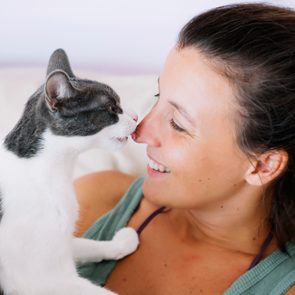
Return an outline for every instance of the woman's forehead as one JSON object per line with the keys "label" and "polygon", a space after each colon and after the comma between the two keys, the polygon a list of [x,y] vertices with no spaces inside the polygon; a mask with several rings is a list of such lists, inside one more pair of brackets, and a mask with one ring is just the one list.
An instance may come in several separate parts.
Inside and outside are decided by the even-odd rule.
{"label": "woman's forehead", "polygon": [[235,98],[235,93],[232,85],[227,78],[217,71],[212,62],[207,59],[204,55],[194,48],[186,48],[182,49],[173,49],[169,54],[160,76],[159,83],[160,93],[169,99],[176,100],[178,104],[189,104],[192,106],[196,104],[200,107],[219,109],[224,112],[230,110],[237,102]]}

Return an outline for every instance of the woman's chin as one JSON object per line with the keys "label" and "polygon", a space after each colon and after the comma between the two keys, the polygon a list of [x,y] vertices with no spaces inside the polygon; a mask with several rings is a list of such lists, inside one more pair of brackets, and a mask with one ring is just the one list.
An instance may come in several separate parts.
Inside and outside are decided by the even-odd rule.
{"label": "woman's chin", "polygon": [[165,185],[155,184],[154,179],[150,177],[146,177],[142,187],[143,194],[145,199],[149,202],[158,207],[167,206],[167,201],[165,191]]}

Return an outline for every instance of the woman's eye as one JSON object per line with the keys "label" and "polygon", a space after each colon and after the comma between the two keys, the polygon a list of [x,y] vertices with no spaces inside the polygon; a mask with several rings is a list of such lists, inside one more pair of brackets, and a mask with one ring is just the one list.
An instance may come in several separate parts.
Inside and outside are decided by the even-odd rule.
{"label": "woman's eye", "polygon": [[185,129],[181,128],[179,125],[178,126],[172,118],[170,121],[170,125],[171,125],[173,129],[177,130],[179,132],[185,132]]}

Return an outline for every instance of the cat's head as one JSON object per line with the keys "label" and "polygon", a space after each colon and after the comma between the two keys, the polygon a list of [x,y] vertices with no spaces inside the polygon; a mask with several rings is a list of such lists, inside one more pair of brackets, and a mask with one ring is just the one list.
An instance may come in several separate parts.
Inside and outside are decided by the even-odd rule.
{"label": "cat's head", "polygon": [[105,84],[95,81],[77,78],[73,73],[65,51],[61,49],[57,49],[51,56],[48,64],[46,81],[44,85],[44,98],[43,109],[46,113],[48,119],[48,126],[53,134],[63,136],[87,136],[98,135],[99,139],[104,147],[113,147],[109,145],[121,145],[134,130],[136,126],[136,116],[131,115],[123,111],[120,105],[120,98],[112,88]]}

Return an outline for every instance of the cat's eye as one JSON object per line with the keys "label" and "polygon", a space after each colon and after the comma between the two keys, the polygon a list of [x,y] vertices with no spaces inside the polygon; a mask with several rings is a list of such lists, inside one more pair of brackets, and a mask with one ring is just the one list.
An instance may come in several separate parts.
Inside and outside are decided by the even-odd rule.
{"label": "cat's eye", "polygon": [[123,112],[120,106],[114,105],[108,105],[107,104],[106,109],[109,113],[119,114],[123,113]]}
{"label": "cat's eye", "polygon": [[107,107],[107,111],[111,113],[116,113],[116,107],[112,105],[108,105]]}

